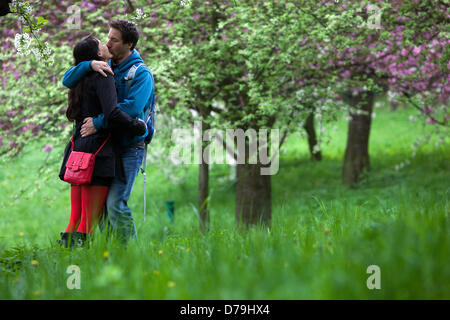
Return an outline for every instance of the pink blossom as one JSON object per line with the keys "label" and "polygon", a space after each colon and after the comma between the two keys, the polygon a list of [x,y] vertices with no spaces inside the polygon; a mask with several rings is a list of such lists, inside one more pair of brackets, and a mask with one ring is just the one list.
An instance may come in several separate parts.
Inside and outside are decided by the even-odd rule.
{"label": "pink blossom", "polygon": [[302,40],[299,44],[299,46],[302,46],[306,44],[308,39],[309,38],[306,38]]}
{"label": "pink blossom", "polygon": [[429,107],[425,107],[422,109],[425,114],[427,114],[427,115],[432,113],[433,111],[433,107],[431,106],[427,106]]}
{"label": "pink blossom", "polygon": [[102,14],[103,17],[107,19],[111,18],[112,14],[109,12],[104,11]]}
{"label": "pink blossom", "polygon": [[25,132],[33,128],[33,126],[34,125],[31,124],[27,125],[21,128],[22,132]]}
{"label": "pink blossom", "polygon": [[427,123],[431,124],[432,125],[436,124],[438,122],[433,118],[432,117],[427,119]]}
{"label": "pink blossom", "polygon": [[345,70],[342,74],[342,77],[345,78],[350,78],[351,74],[349,70]]}
{"label": "pink blossom", "polygon": [[43,152],[47,152],[48,153],[52,151],[52,146],[48,144],[46,144],[43,149]]}
{"label": "pink blossom", "polygon": [[420,47],[414,47],[413,52],[414,55],[416,56],[420,53],[421,49]]}

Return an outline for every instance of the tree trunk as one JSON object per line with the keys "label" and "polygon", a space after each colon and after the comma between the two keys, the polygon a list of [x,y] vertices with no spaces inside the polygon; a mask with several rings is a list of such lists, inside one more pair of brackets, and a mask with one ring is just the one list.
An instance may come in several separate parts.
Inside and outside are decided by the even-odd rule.
{"label": "tree trunk", "polygon": [[322,160],[321,151],[314,151],[314,147],[318,142],[317,143],[317,138],[314,126],[314,111],[312,110],[303,126],[307,134],[310,153],[311,159],[314,161],[320,161]]}
{"label": "tree trunk", "polygon": [[237,182],[236,183],[236,221],[239,226],[245,226],[247,230],[250,225],[260,224],[266,227],[270,226],[271,218],[271,175],[261,175],[260,169],[263,167],[259,164],[237,164],[236,169]]}
{"label": "tree trunk", "polygon": [[210,219],[208,207],[209,187],[209,165],[202,162],[199,166],[199,173],[198,196],[198,204],[200,221],[200,230],[203,232],[209,232],[209,227]]}
{"label": "tree trunk", "polygon": [[373,92],[364,92],[348,98],[351,106],[367,113],[368,114],[357,114],[354,112],[350,111],[350,117],[347,142],[344,161],[342,176],[344,184],[351,187],[358,183],[364,171],[370,171],[369,150],[369,139],[374,98]]}
{"label": "tree trunk", "polygon": [[[209,186],[209,164],[204,161],[206,160],[209,162],[209,155],[205,155],[208,159],[204,159],[203,153],[208,143],[203,141],[203,137],[200,137],[201,141],[201,151],[199,168],[198,185],[198,207],[200,230],[205,233],[209,231],[210,216],[208,208]],[[210,127],[202,121],[202,130],[206,130]]]}

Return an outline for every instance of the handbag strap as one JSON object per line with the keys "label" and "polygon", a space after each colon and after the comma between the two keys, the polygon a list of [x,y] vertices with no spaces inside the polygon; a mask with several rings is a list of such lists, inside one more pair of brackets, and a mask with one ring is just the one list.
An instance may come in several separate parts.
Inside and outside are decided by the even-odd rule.
{"label": "handbag strap", "polygon": [[103,143],[99,148],[95,154],[94,153],[94,157],[95,157],[107,142],[109,139],[111,135],[112,134],[109,134],[105,141]]}
{"label": "handbag strap", "polygon": [[[103,147],[109,139],[111,135],[112,134],[109,134],[105,141],[103,143],[99,148],[95,154],[94,153],[94,157],[98,154]],[[72,151],[74,151],[74,136],[75,124],[75,120],[73,123],[73,129],[72,142],[71,140],[72,144]]]}

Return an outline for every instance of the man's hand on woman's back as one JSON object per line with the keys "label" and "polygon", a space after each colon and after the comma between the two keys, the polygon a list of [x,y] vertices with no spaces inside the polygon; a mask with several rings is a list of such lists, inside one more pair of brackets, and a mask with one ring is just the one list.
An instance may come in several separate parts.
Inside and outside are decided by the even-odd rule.
{"label": "man's hand on woman's back", "polygon": [[92,117],[89,117],[84,119],[83,124],[80,131],[81,135],[83,138],[96,133],[97,131],[94,126],[93,124]]}

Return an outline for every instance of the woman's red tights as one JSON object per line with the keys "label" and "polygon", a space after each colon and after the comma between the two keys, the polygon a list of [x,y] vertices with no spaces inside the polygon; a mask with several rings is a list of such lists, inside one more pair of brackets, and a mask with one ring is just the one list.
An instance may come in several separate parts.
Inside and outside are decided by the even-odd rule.
{"label": "woman's red tights", "polygon": [[75,231],[83,233],[92,233],[99,221],[104,207],[109,188],[105,186],[79,185],[71,185],[71,213],[70,220],[65,232],[67,233],[71,233]]}

